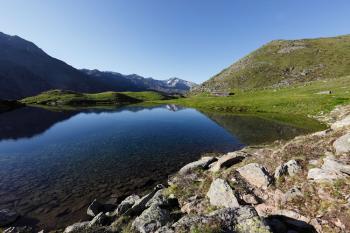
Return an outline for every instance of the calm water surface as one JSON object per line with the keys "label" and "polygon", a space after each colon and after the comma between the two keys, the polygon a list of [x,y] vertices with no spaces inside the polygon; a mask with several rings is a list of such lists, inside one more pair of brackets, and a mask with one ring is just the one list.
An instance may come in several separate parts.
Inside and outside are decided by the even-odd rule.
{"label": "calm water surface", "polygon": [[277,139],[294,137],[307,131],[256,117],[246,117],[215,114],[205,115],[194,109],[187,109],[174,106],[163,106],[151,108],[129,107],[111,110],[96,110],[55,112],[37,108],[28,107],[0,114],[0,208],[14,208],[23,215],[16,224],[31,224],[38,228],[51,229],[65,226],[77,221],[86,219],[86,207],[95,198],[112,203],[117,203],[128,194],[141,193],[157,183],[165,182],[169,174],[176,172],[181,166],[198,158],[203,154],[212,152],[221,153],[236,150],[245,145],[269,142]]}

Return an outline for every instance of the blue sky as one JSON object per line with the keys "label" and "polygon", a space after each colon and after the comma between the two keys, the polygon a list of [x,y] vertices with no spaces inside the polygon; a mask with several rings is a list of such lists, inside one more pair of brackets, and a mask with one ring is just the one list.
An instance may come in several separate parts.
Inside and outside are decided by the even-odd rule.
{"label": "blue sky", "polygon": [[75,67],[115,71],[127,74],[134,73],[163,80],[174,76],[200,83],[214,75],[238,59],[273,39],[291,39],[330,36],[350,33],[350,1],[344,0],[210,0],[85,0],[0,0],[0,31],[13,35],[18,35],[35,43],[52,56],[65,61]]}

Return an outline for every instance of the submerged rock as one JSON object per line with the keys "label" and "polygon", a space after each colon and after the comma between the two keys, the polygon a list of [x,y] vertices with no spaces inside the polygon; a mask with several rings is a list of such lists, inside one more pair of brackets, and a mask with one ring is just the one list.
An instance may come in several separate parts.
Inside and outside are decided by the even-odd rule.
{"label": "submerged rock", "polygon": [[7,209],[0,209],[0,227],[3,226],[5,226],[12,223],[16,221],[16,220],[19,216],[19,215],[16,211]]}
{"label": "submerged rock", "polygon": [[213,206],[230,208],[238,207],[240,206],[234,193],[232,189],[226,181],[222,179],[218,178],[213,181],[207,194],[207,195],[209,197],[210,203]]}
{"label": "submerged rock", "polygon": [[256,163],[250,163],[238,169],[237,170],[241,176],[251,184],[259,188],[261,188],[265,189],[272,183],[272,179],[268,172],[266,168]]}

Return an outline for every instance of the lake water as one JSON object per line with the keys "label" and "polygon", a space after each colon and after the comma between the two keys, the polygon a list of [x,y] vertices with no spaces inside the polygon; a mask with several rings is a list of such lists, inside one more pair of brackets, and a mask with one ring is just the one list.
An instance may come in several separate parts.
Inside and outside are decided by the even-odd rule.
{"label": "lake water", "polygon": [[205,153],[221,153],[236,150],[246,145],[270,142],[277,139],[290,138],[308,131],[256,117],[214,114],[206,115],[194,109],[188,109],[169,105],[151,108],[133,107],[105,110],[63,111],[50,111],[38,108],[27,107],[0,114],[0,208],[14,208],[23,215],[15,225],[29,224],[34,225],[39,229],[52,229],[66,226],[71,223],[86,219],[86,207],[95,198],[112,203],[117,203],[127,195],[134,193],[142,193],[158,183],[164,183],[169,175],[175,172],[185,164],[195,160]]}

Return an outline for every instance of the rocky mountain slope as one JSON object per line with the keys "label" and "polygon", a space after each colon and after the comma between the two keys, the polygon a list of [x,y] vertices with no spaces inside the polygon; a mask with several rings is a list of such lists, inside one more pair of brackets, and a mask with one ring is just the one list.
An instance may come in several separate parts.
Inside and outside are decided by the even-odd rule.
{"label": "rocky mountain slope", "polygon": [[344,76],[350,74],[350,35],[345,35],[336,37],[311,39],[293,40],[275,40],[263,46],[235,63],[210,79],[197,88],[195,92],[226,91],[237,89],[247,89],[273,87],[287,86],[296,83],[327,79]]}
{"label": "rocky mountain slope", "polygon": [[[224,232],[247,233],[308,233],[325,232],[345,233],[350,231],[349,221],[350,217],[350,159],[350,106],[340,106],[321,119],[330,125],[329,129],[311,134],[297,137],[289,141],[277,141],[270,145],[262,145],[258,147],[247,147],[242,150],[216,156],[204,156],[199,160],[186,165],[175,174],[169,178],[167,186],[157,185],[154,190],[141,197],[135,194],[131,195],[115,205],[101,203],[97,200],[93,201],[86,211],[91,220],[77,223],[56,232],[68,233],[91,232],[180,233],[184,232],[199,233],[215,233]],[[6,209],[0,211],[1,218],[0,225],[9,225],[15,221],[18,215],[15,211]],[[30,232],[30,227],[10,227],[3,232]]]}
{"label": "rocky mountain slope", "polygon": [[113,86],[117,87],[118,91],[138,91],[153,90],[162,92],[167,93],[174,93],[183,94],[189,91],[193,87],[197,86],[197,84],[174,77],[167,80],[158,80],[151,78],[145,78],[141,76],[134,74],[129,75],[125,75],[115,72],[104,71],[83,69],[81,71],[90,76],[109,86]]}
{"label": "rocky mountain slope", "polygon": [[69,65],[64,62],[50,56],[33,43],[17,36],[11,36],[0,32],[0,99],[19,99],[30,96],[36,95],[44,91],[55,89],[68,90],[87,93],[93,93],[105,91],[133,91],[156,90],[171,93],[183,93],[187,91],[191,88],[192,84],[176,78],[174,83],[170,80],[162,81],[147,79],[137,75],[123,75],[111,72],[100,72],[95,70],[91,71],[85,70],[81,71]]}

